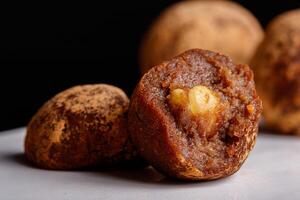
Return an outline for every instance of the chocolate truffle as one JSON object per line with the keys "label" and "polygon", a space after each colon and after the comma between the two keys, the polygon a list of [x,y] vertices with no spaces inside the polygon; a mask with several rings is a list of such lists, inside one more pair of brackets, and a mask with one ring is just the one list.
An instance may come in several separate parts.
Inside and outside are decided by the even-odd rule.
{"label": "chocolate truffle", "polygon": [[221,54],[205,50],[195,49],[188,51],[149,70],[142,78],[138,84],[132,96],[128,116],[130,133],[133,141],[142,157],[143,157],[158,170],[169,176],[187,180],[210,180],[228,176],[236,172],[241,166],[254,146],[258,128],[259,117],[262,109],[262,104],[256,93],[252,72],[247,65],[234,64],[230,58]]}
{"label": "chocolate truffle", "polygon": [[263,38],[263,30],[255,17],[247,10],[238,4],[230,1],[223,1],[199,0],[197,1],[182,1],[166,9],[155,21],[146,34],[142,42],[140,52],[140,64],[142,73],[144,73],[152,67],[189,49],[194,48],[198,48],[211,50],[224,53],[230,56],[235,62],[239,63],[248,64],[254,53],[258,45]]}
{"label": "chocolate truffle", "polygon": [[255,56],[253,59],[252,64],[255,74],[255,80],[257,84],[257,89],[265,107],[263,113],[266,127],[268,128],[284,134],[295,134],[300,136],[300,9],[284,13],[273,19],[266,29],[266,35]]}
{"label": "chocolate truffle", "polygon": [[137,155],[130,140],[127,129],[127,119],[126,115],[129,105],[129,101],[125,93],[120,89],[111,85],[101,84],[89,85],[77,86],[66,90],[58,94],[43,105],[33,117],[28,125],[25,143],[25,152],[28,159],[40,167],[51,169],[73,169],[95,165],[108,165],[133,160]]}

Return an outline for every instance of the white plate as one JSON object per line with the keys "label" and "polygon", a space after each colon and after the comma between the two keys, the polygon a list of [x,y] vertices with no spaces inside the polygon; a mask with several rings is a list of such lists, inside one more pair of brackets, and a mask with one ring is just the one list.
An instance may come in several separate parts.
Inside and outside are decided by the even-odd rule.
{"label": "white plate", "polygon": [[170,180],[161,175],[151,168],[135,170],[110,170],[94,172],[82,171],[73,172],[65,171],[51,171],[43,170],[31,167],[25,160],[23,154],[23,140],[26,129],[22,128],[0,133],[0,199],[35,199],[39,200],[54,199],[108,199],[140,199],[138,200],[149,199],[153,200],[160,199],[176,200],[179,199],[196,199],[200,200],[213,199],[231,200],[238,199],[250,199],[248,200],[268,199],[272,200],[279,199],[300,199],[300,138],[288,136],[282,136],[260,133],[256,146],[246,162],[238,172],[231,177],[219,180],[207,182],[191,183],[178,182]]}

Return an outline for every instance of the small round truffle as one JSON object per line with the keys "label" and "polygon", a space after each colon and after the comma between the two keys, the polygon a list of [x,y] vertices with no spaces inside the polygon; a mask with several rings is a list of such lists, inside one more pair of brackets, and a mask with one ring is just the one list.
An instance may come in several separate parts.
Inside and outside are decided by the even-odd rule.
{"label": "small round truffle", "polygon": [[247,65],[234,64],[230,58],[219,53],[204,50],[194,49],[186,52],[149,70],[142,78],[138,84],[132,96],[128,114],[129,128],[132,139],[140,154],[144,158],[157,169],[169,176],[187,180],[209,180],[229,176],[238,170],[247,157],[254,145],[258,129],[259,116],[262,110],[262,104],[256,93],[252,72]]}
{"label": "small round truffle", "polygon": [[199,0],[197,1],[182,1],[166,9],[156,20],[146,34],[142,42],[140,52],[140,64],[142,73],[144,73],[152,67],[189,49],[196,48],[206,49],[219,52],[229,55],[235,62],[239,63],[248,64],[254,53],[258,45],[263,38],[263,30],[256,18],[247,10],[238,4],[230,1]]}
{"label": "small round truffle", "polygon": [[300,70],[300,9],[284,13],[273,19],[269,25],[267,26],[265,39],[259,47],[252,61],[252,66],[254,70],[258,93],[262,100],[264,105],[264,109],[263,113],[266,127],[268,128],[284,134],[295,134],[300,136]]}
{"label": "small round truffle", "polygon": [[107,165],[114,164],[135,159],[137,155],[135,150],[130,140],[127,128],[127,118],[126,116],[129,104],[129,101],[125,93],[120,89],[111,85],[101,84],[89,85],[77,86],[66,90],[58,94],[43,105],[33,117],[28,125],[25,141],[25,152],[28,159],[42,168],[55,169],[73,169],[95,165]]}

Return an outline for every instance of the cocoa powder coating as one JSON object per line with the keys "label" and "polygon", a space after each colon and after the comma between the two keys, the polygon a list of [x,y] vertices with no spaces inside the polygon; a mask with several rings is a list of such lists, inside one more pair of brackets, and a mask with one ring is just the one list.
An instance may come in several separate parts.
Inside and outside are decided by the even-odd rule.
{"label": "cocoa powder coating", "polygon": [[25,143],[25,152],[28,159],[42,168],[57,169],[72,169],[95,165],[102,165],[113,164],[136,159],[136,152],[129,138],[127,128],[127,117],[126,117],[129,101],[125,93],[120,89],[111,85],[99,84],[94,85],[86,85],[73,87],[60,93],[44,104],[33,117],[28,125]]}

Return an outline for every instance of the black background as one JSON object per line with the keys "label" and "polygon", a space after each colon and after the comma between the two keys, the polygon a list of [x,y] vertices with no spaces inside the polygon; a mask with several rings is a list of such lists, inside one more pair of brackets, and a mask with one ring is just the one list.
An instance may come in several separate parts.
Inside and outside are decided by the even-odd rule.
{"label": "black background", "polygon": [[[138,46],[142,36],[151,22],[162,10],[176,1],[172,0],[159,0],[129,1],[119,0],[106,2],[97,1],[97,4],[83,3],[62,5],[61,3],[47,2],[21,5],[17,3],[1,7],[6,12],[1,12],[0,46],[1,50],[0,57],[0,110],[1,114],[0,125],[0,130],[8,129],[26,125],[31,117],[44,102],[58,92],[77,84],[94,83],[107,83],[122,87],[129,96],[139,78],[137,59]],[[299,0],[257,1],[249,0],[247,1],[237,1],[250,10],[260,21],[264,27],[275,15],[287,10],[298,8],[300,4]]]}

